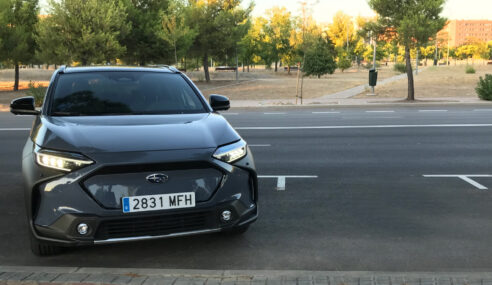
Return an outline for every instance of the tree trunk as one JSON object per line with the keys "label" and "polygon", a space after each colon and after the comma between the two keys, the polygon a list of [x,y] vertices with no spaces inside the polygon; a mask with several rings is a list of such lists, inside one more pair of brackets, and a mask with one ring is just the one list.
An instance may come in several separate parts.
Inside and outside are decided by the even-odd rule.
{"label": "tree trunk", "polygon": [[248,63],[247,67],[247,71],[249,74],[250,70],[250,65]]}
{"label": "tree trunk", "polygon": [[19,65],[17,62],[15,65],[15,73],[14,88],[13,86],[14,90],[14,91],[18,91],[19,89]]}
{"label": "tree trunk", "polygon": [[177,52],[176,41],[174,41],[174,53],[176,67],[178,65]]}
{"label": "tree trunk", "polygon": [[203,65],[204,69],[205,77],[207,83],[210,82],[210,78],[208,62],[208,54],[205,53],[204,57],[203,55]]}
{"label": "tree trunk", "polygon": [[408,82],[408,95],[407,99],[408,101],[412,101],[415,99],[414,96],[414,81],[412,68],[411,63],[410,53],[410,49],[407,45],[405,48],[405,51],[406,67]]}
{"label": "tree trunk", "polygon": [[291,69],[289,64],[288,69],[288,75],[292,74],[291,73]]}
{"label": "tree trunk", "polygon": [[277,72],[278,70],[278,61],[275,61],[275,70],[273,71]]}

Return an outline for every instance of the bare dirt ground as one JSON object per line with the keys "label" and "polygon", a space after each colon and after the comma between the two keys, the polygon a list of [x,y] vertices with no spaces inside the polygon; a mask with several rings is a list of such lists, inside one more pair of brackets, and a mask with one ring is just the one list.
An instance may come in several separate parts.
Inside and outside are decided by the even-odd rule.
{"label": "bare dirt ground", "polygon": [[[492,65],[476,64],[472,66],[476,69],[476,74],[465,74],[466,65],[430,67],[415,77],[415,98],[422,98],[451,97],[477,97],[475,89],[480,76],[492,73]],[[376,88],[376,95],[371,98],[401,98],[403,99],[407,97],[407,80],[406,77],[404,79],[387,84]],[[367,98],[366,93],[358,95],[352,98]]]}

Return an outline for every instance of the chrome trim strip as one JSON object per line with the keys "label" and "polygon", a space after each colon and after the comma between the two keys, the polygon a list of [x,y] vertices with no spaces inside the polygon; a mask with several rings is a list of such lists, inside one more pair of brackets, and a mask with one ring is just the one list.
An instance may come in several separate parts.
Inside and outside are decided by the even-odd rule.
{"label": "chrome trim strip", "polygon": [[206,229],[208,230],[189,231],[191,232],[174,233],[165,235],[153,236],[143,236],[135,237],[121,238],[117,238],[102,240],[96,240],[95,239],[94,244],[106,244],[136,241],[159,239],[177,237],[192,235],[211,233],[219,232],[222,230],[220,229]]}

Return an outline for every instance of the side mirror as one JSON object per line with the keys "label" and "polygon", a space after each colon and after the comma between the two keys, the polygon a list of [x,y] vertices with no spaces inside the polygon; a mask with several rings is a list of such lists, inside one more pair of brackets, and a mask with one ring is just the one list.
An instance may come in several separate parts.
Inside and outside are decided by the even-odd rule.
{"label": "side mirror", "polygon": [[224,96],[213,94],[209,97],[210,104],[213,110],[216,111],[224,111],[229,109],[230,107],[230,102],[228,98]]}
{"label": "side mirror", "polygon": [[40,112],[35,109],[35,101],[34,97],[30,96],[28,97],[24,97],[16,99],[13,100],[10,105],[10,112],[16,115],[38,115]]}

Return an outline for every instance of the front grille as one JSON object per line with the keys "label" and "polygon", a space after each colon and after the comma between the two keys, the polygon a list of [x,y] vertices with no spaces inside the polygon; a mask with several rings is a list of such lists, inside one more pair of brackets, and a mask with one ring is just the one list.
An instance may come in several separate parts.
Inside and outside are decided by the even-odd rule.
{"label": "front grille", "polygon": [[[188,169],[181,165],[173,165],[156,166],[152,165],[143,168],[135,167],[135,171],[121,167],[109,167],[101,170],[81,183],[81,184],[97,203],[103,207],[109,209],[121,209],[121,201],[123,197],[170,194],[189,192],[194,192],[195,196],[196,202],[203,202],[209,200],[218,188],[223,178],[224,174],[220,171],[212,167],[208,167],[201,164],[196,165],[188,165]],[[153,174],[163,174],[169,178],[163,183],[151,183],[146,178]],[[117,172],[126,170],[130,172]]]}
{"label": "front grille", "polygon": [[155,236],[206,229],[211,218],[211,214],[206,212],[196,212],[198,213],[177,214],[161,216],[145,217],[132,217],[108,221],[104,221],[100,224],[95,236],[96,240],[103,240],[107,239],[146,236]]}

